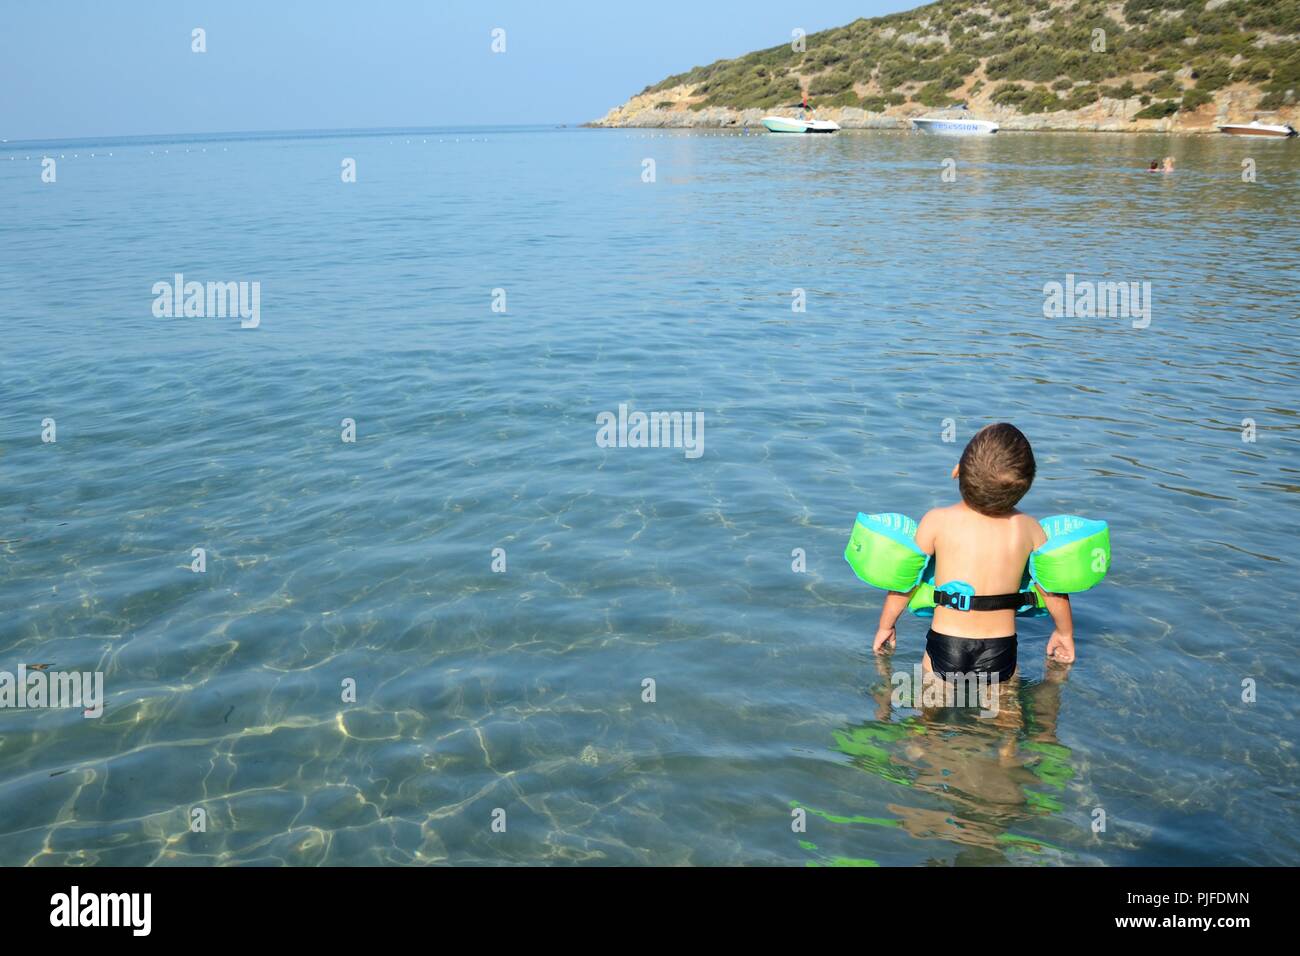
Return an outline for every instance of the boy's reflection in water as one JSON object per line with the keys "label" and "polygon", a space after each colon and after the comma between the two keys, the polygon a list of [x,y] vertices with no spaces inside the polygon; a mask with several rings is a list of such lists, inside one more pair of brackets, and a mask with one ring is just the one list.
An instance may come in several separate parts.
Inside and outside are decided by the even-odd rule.
{"label": "boy's reflection in water", "polygon": [[[952,687],[940,677],[927,672],[922,688],[911,687],[912,671],[898,681],[888,653],[875,658],[882,682],[873,689],[877,719],[836,734],[840,747],[862,769],[936,796],[944,806],[939,810],[893,803],[886,806],[908,833],[917,838],[940,839],[964,845],[956,861],[964,863],[1005,862],[1008,849],[1037,850],[1050,845],[1009,832],[1016,824],[1061,808],[1059,802],[1043,788],[1061,790],[1073,773],[1068,764],[1069,751],[1057,742],[1056,731],[1063,686],[1072,666],[1049,660],[1041,682],[1024,681],[1018,671],[1007,681],[982,688],[980,705],[962,707],[928,706]],[[890,720],[895,702],[921,711],[896,723]]]}

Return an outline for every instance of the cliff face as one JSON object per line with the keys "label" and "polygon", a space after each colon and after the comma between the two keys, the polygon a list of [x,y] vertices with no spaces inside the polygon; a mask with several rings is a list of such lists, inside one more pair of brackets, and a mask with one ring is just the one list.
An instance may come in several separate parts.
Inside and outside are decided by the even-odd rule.
{"label": "cliff face", "polygon": [[846,128],[907,128],[909,119],[955,103],[966,103],[976,117],[996,120],[1006,130],[1166,131],[1215,132],[1217,124],[1260,118],[1269,122],[1300,122],[1300,0],[944,0],[912,11],[854,23],[732,60],[722,60],[666,79],[642,92],[591,125],[645,127],[739,127],[756,125],[764,114],[793,115],[805,95],[820,119],[834,119]]}

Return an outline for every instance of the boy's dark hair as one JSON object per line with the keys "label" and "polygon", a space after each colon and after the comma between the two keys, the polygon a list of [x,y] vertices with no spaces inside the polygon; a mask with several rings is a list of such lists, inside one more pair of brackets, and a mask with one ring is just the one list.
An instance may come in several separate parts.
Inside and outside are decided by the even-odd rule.
{"label": "boy's dark hair", "polygon": [[973,436],[962,453],[959,465],[959,487],[964,503],[979,513],[995,517],[1010,514],[1030,488],[1036,473],[1036,464],[1030,443],[1019,429],[1008,423],[997,423],[985,427]]}

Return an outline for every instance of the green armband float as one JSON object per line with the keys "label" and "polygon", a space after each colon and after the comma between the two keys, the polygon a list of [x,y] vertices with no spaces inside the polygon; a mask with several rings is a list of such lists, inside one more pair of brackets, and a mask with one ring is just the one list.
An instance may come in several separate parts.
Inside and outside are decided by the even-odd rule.
{"label": "green armband float", "polygon": [[[934,611],[934,559],[920,550],[915,541],[917,522],[903,514],[889,513],[872,515],[858,514],[844,557],[860,579],[872,586],[890,591],[913,592],[907,608],[913,613],[928,618]],[[1049,593],[1078,593],[1094,587],[1107,575],[1111,557],[1108,523],[1071,515],[1056,515],[1039,521],[1049,540],[1030,554],[1019,589],[1027,591],[1035,585]],[[1041,616],[1048,613],[1041,593],[1036,593],[1036,605],[1018,610],[1016,616]]]}
{"label": "green armband float", "polygon": [[1104,578],[1109,568],[1111,556],[1109,529],[1106,522],[1069,515],[1058,515],[1043,519],[1040,524],[1048,537],[1048,541],[1030,554],[1029,569],[1032,580],[1044,590],[1053,593],[1078,593],[1092,588]]}
{"label": "green armband float", "polygon": [[919,585],[929,558],[915,543],[917,522],[906,515],[894,513],[867,515],[859,512],[844,557],[860,579],[872,586],[886,590],[906,592]]}

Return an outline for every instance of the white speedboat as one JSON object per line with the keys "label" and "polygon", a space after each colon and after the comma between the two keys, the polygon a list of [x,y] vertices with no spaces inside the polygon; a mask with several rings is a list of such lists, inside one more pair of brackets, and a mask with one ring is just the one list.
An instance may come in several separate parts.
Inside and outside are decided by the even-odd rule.
{"label": "white speedboat", "polygon": [[996,122],[959,117],[946,117],[930,116],[911,119],[913,128],[919,131],[932,134],[955,135],[984,135],[997,133],[999,127]]}
{"label": "white speedboat", "polygon": [[769,132],[778,133],[832,133],[840,130],[840,126],[833,121],[796,119],[778,116],[767,116],[760,121]]}
{"label": "white speedboat", "polygon": [[1220,132],[1230,135],[1276,137],[1285,138],[1298,135],[1296,129],[1288,124],[1265,124],[1254,120],[1248,124],[1226,124],[1217,126]]}

